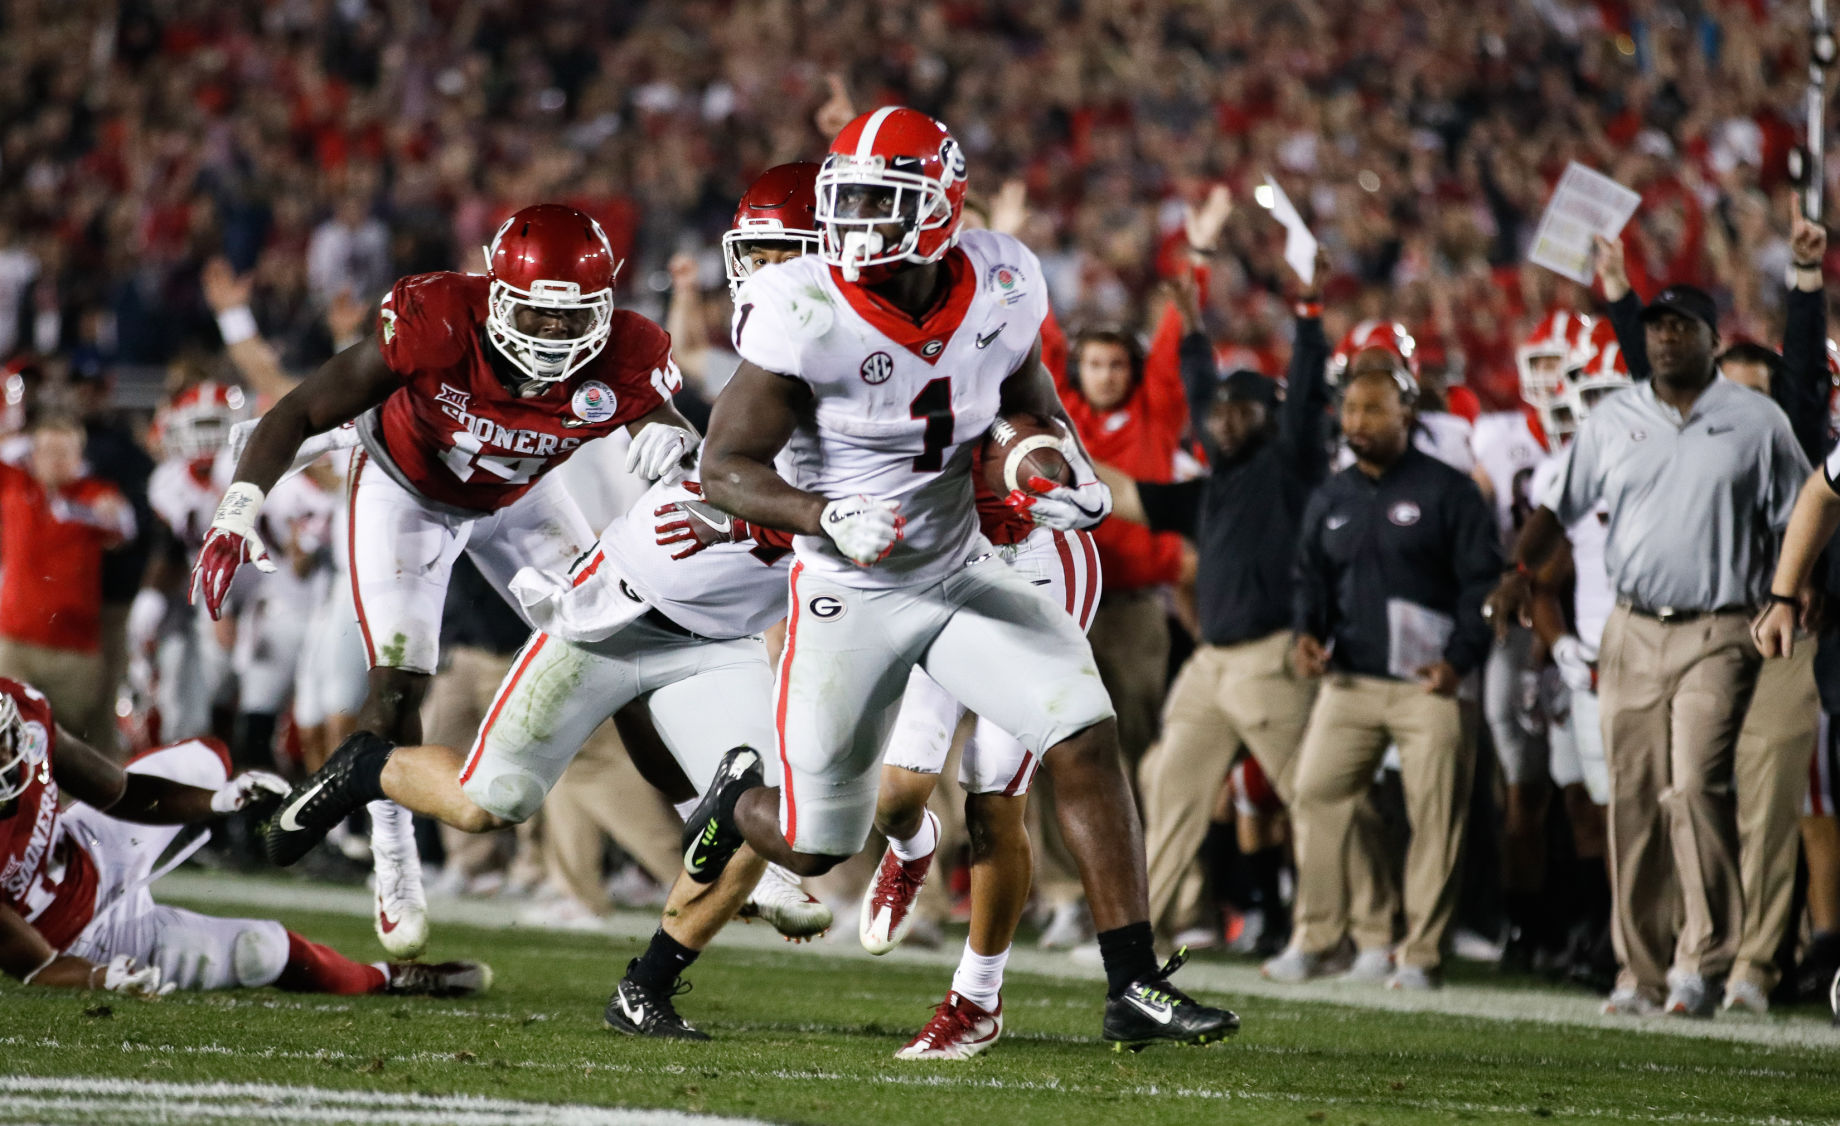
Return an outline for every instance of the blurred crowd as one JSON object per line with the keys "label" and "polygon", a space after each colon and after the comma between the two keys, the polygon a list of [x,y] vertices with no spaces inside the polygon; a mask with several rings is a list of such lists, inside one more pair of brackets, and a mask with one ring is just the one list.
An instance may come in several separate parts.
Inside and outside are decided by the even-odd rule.
{"label": "blurred crowd", "polygon": [[[1558,312],[1597,313],[1625,294],[1650,302],[1669,284],[1705,290],[1720,340],[1776,346],[1790,326],[1784,274],[1799,253],[1783,215],[1807,66],[1805,7],[1779,3],[1241,2],[989,0],[889,6],[799,1],[515,5],[497,0],[233,3],[73,0],[0,10],[0,326],[11,469],[0,475],[0,673],[30,676],[100,744],[219,732],[247,765],[286,759],[312,770],[348,727],[364,688],[339,593],[339,466],[307,474],[265,531],[295,586],[246,586],[227,625],[215,627],[185,606],[185,576],[222,484],[227,431],[363,330],[367,308],[400,274],[479,267],[478,249],[517,206],[558,200],[598,218],[624,262],[620,299],[672,328],[693,420],[729,371],[719,240],[744,186],[764,167],[821,153],[834,103],[913,105],[945,120],[967,151],[978,213],[1039,253],[1065,335],[1052,362],[1089,448],[1145,488],[1135,524],[1121,511],[1099,536],[1106,580],[1092,635],[1144,801],[1159,935],[1284,958],[1276,976],[1301,981],[1384,944],[1383,978],[1415,951],[1464,950],[1612,985],[1602,794],[1575,777],[1504,776],[1494,762],[1540,709],[1484,708],[1481,663],[1450,670],[1448,730],[1428,744],[1386,728],[1359,795],[1314,789],[1350,838],[1308,865],[1336,873],[1310,940],[1334,932],[1335,948],[1292,944],[1291,912],[1325,896],[1293,848],[1297,777],[1314,688],[1254,724],[1290,723],[1289,745],[1269,754],[1199,682],[1254,689],[1328,654],[1293,649],[1291,558],[1303,498],[1329,475],[1329,405],[1374,351],[1415,384],[1414,440],[1465,476],[1488,477],[1487,416],[1525,417],[1558,448],[1564,437],[1528,385],[1525,350]],[[648,902],[674,874],[669,811],[645,796],[609,729],[518,842],[449,843],[448,890],[552,887],[546,918],[595,926],[614,898]],[[1155,492],[1235,467],[1251,432],[1300,398],[1298,364],[1315,371],[1314,433],[1285,438],[1324,456],[1266,547],[1282,556],[1282,589],[1249,587],[1278,617],[1240,622],[1209,591],[1208,497]],[[1591,165],[1642,194],[1605,290],[1586,290],[1524,260],[1544,203],[1569,161]],[[465,617],[429,706],[428,729],[463,747],[522,637],[518,622]],[[1754,994],[1794,993],[1797,956],[1840,965],[1840,894],[1815,891],[1812,941],[1785,905],[1756,939],[1784,968],[1757,975]],[[1044,945],[1075,948],[1090,935],[1069,861],[1057,856],[1049,817],[1037,877]],[[1283,264],[1283,230],[1252,200],[1267,174],[1285,188],[1323,245],[1308,284]],[[630,495],[611,457],[582,461],[575,487],[598,525]],[[110,403],[112,379],[164,368],[163,408],[152,419]],[[1529,504],[1511,471],[1486,569],[1507,559]],[[71,576],[89,597],[76,609],[5,593]],[[1818,876],[1840,873],[1840,836],[1818,785],[1812,815],[1827,822]],[[933,882],[920,939],[953,911],[951,880]],[[1616,341],[1601,334],[1587,351],[1558,350],[1570,379]],[[849,904],[865,872],[840,872],[821,895]],[[948,774],[936,807],[963,843]],[[457,581],[455,597],[474,608],[493,597]],[[1552,783],[1564,801],[1509,792]],[[1225,405],[1258,403],[1256,427]],[[1322,643],[1344,626],[1323,610]]]}

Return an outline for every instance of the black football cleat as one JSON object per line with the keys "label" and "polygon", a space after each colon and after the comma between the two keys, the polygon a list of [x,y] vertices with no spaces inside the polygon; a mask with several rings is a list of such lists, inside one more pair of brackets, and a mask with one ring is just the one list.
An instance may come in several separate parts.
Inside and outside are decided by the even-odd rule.
{"label": "black football cleat", "polygon": [[[699,1041],[707,1041],[711,1037],[689,1023],[675,1011],[672,999],[691,990],[690,982],[678,979],[669,990],[657,990],[640,984],[627,975],[620,980],[606,1007],[604,1018],[607,1027],[630,1035]],[[628,966],[628,975],[639,960],[635,959]]]}
{"label": "black football cleat", "polygon": [[1103,1039],[1113,1043],[1115,1050],[1140,1051],[1159,1041],[1201,1046],[1220,1040],[1239,1031],[1239,1017],[1230,1011],[1203,1005],[1170,984],[1168,978],[1187,961],[1187,950],[1183,947],[1154,976],[1133,983],[1123,994],[1107,999],[1103,1024]]}
{"label": "black football cleat", "polygon": [[389,980],[386,989],[390,994],[439,998],[458,998],[478,995],[488,991],[493,981],[492,969],[484,963],[469,961],[455,961],[442,963],[394,962],[388,965]]}
{"label": "black football cleat", "polygon": [[371,799],[354,792],[354,769],[361,764],[367,767],[366,773],[373,773],[375,756],[388,756],[394,749],[390,743],[370,731],[359,731],[346,738],[316,773],[299,783],[288,793],[269,822],[264,838],[265,850],[271,862],[279,866],[290,866],[302,858],[348,815]]}
{"label": "black football cleat", "polygon": [[686,819],[683,837],[685,872],[695,883],[711,884],[719,878],[729,861],[745,842],[733,819],[735,801],[745,791],[764,784],[760,756],[753,748],[743,745],[732,749],[723,756],[716,773],[698,804]]}

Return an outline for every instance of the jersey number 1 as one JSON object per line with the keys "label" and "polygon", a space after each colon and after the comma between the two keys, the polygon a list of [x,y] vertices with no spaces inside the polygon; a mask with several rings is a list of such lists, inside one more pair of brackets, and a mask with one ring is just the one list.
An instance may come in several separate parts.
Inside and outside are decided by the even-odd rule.
{"label": "jersey number 1", "polygon": [[928,382],[910,404],[910,417],[916,420],[924,420],[923,451],[912,459],[915,472],[938,472],[942,467],[942,452],[952,444],[955,420],[952,408],[951,382],[949,377],[940,377]]}
{"label": "jersey number 1", "polygon": [[443,456],[444,461],[459,480],[468,482],[478,469],[484,469],[502,480],[505,484],[520,485],[529,483],[547,462],[546,458],[509,458],[483,453],[483,446],[477,437],[469,431],[454,431],[450,436],[454,444]]}

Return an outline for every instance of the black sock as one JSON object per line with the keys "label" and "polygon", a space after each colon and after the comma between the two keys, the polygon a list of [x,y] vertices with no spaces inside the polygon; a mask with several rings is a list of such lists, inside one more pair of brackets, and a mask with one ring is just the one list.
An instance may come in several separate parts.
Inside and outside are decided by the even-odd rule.
{"label": "black sock", "polygon": [[1268,921],[1282,913],[1281,876],[1284,860],[1284,850],[1281,845],[1258,850],[1248,855],[1247,859],[1256,903],[1266,914]]}
{"label": "black sock", "polygon": [[696,960],[700,952],[686,947],[660,928],[655,931],[645,952],[628,967],[626,978],[655,991],[668,991],[685,970]]}
{"label": "black sock", "polygon": [[381,775],[395,748],[380,737],[367,731],[358,734],[369,735],[381,749],[380,753],[368,747],[353,758],[349,775],[348,789],[360,803],[387,800],[381,781]]}
{"label": "black sock", "polygon": [[1607,925],[1611,910],[1611,892],[1604,860],[1600,857],[1578,858],[1574,874],[1574,879],[1579,915],[1594,929]]}
{"label": "black sock", "polygon": [[1153,943],[1155,937],[1148,921],[1131,924],[1097,934],[1097,938],[1108,981],[1108,997],[1120,997],[1133,982],[1152,977],[1157,969]]}

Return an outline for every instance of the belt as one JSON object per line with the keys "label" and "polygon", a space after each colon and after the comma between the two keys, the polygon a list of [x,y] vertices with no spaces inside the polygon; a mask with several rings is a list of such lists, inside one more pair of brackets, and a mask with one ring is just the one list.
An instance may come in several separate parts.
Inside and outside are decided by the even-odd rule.
{"label": "belt", "polygon": [[1682,624],[1720,615],[1735,614],[1749,616],[1755,608],[1742,604],[1730,604],[1712,609],[1686,609],[1670,607],[1650,608],[1626,599],[1619,599],[1617,605],[1633,614],[1665,624]]}
{"label": "belt", "polygon": [[692,639],[703,640],[700,635],[695,634],[655,608],[650,608],[642,615],[640,620],[665,631],[679,636]]}

